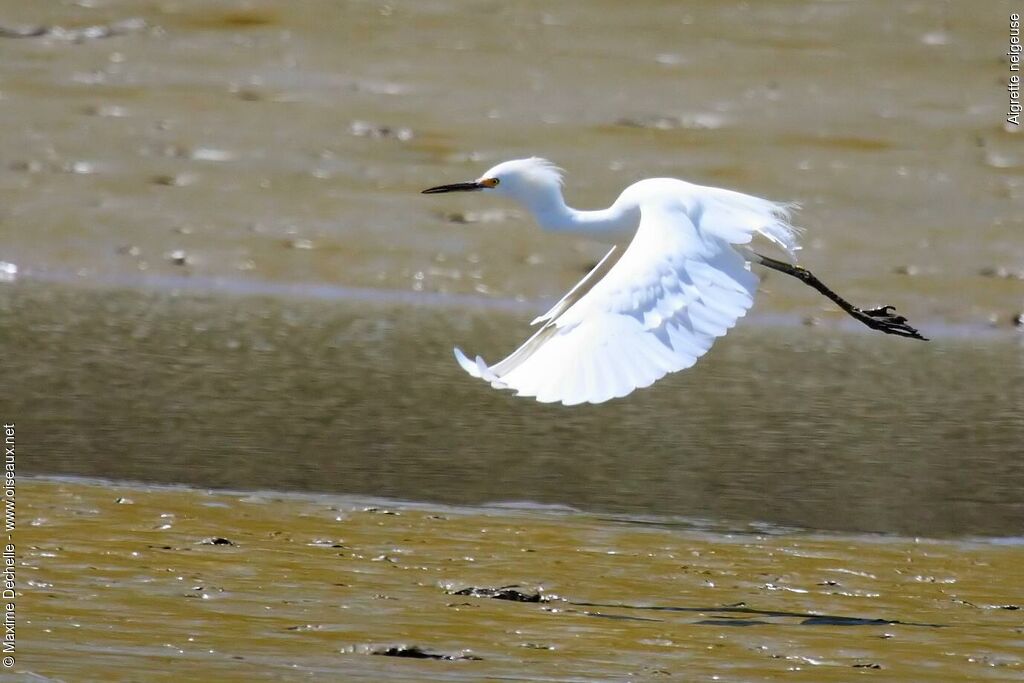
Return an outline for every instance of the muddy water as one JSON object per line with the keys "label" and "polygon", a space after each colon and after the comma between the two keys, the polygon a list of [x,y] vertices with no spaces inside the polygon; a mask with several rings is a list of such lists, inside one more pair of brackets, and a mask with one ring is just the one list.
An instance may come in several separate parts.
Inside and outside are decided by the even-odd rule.
{"label": "muddy water", "polygon": [[[823,535],[748,528],[730,532],[687,524],[661,525],[568,512],[412,505],[334,497],[218,493],[70,481],[33,480],[22,483],[23,588],[19,667],[22,671],[61,680],[496,680],[569,681],[666,679],[744,681],[782,677],[810,681],[844,681],[860,673],[884,680],[945,681],[1019,680],[1024,673],[1019,576],[1022,546]],[[500,595],[540,601],[522,602],[455,593],[517,584]],[[388,652],[455,657],[451,660],[385,656]]]}
{"label": "muddy water", "polygon": [[452,339],[490,355],[527,330],[526,315],[469,307],[421,296],[416,305],[310,297],[203,294],[13,284],[0,314],[20,324],[0,334],[7,364],[6,390],[20,401],[19,438],[41,456],[23,461],[22,471],[251,489],[301,489],[462,503],[527,500],[601,510],[933,536],[979,535],[1018,536],[1024,526],[1024,471],[1019,455],[1024,438],[1024,366],[1019,345],[1001,340],[941,338],[926,344],[819,327],[777,326],[770,318],[733,331],[696,367],[622,401],[574,409],[520,401],[467,378],[450,356]]}
{"label": "muddy water", "polygon": [[[818,682],[860,673],[910,681],[1020,677],[1019,540],[1024,523],[1024,355],[1011,319],[1024,308],[1024,144],[1004,123],[1009,3],[655,2],[390,3],[154,2],[0,3],[0,360],[0,417],[18,422],[20,475],[74,475],[241,490],[305,491],[410,500],[387,515],[358,500],[26,479],[19,499],[23,672],[66,679],[184,678],[543,679],[802,676]],[[756,312],[691,371],[618,403],[567,411],[514,400],[467,379],[449,357],[454,342],[492,358],[510,349],[540,312],[604,252],[604,245],[539,233],[521,213],[471,197],[420,197],[422,187],[471,178],[498,159],[545,155],[568,169],[567,197],[581,208],[607,205],[628,182],[665,174],[803,203],[804,262],[856,302],[895,304],[935,340],[925,345],[860,333],[797,283],[766,278]],[[447,594],[447,590],[515,584],[561,598],[533,604]],[[440,507],[499,501],[576,507],[587,513]],[[371,654],[402,646],[481,660],[401,659]],[[786,528],[903,536],[815,535]],[[961,540],[909,542],[911,535]]]}

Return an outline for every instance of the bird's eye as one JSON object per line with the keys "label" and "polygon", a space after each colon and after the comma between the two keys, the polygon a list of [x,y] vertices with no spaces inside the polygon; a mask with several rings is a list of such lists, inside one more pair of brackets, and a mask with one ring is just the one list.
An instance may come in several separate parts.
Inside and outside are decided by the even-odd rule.
{"label": "bird's eye", "polygon": [[498,186],[501,180],[497,178],[488,178],[480,181],[480,185],[487,188],[492,188]]}

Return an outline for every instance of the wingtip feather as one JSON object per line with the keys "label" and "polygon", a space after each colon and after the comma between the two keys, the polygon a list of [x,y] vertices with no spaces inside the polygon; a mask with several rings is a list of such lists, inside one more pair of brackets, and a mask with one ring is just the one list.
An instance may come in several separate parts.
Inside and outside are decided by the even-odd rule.
{"label": "wingtip feather", "polygon": [[479,371],[477,364],[469,359],[462,351],[460,348],[456,347],[453,349],[455,358],[464,371],[474,377],[483,379]]}

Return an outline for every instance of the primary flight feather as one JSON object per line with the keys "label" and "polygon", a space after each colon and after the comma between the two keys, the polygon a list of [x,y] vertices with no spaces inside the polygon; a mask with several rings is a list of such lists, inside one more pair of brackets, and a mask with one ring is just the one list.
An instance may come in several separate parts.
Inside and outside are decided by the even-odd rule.
{"label": "primary flight feather", "polygon": [[456,347],[455,358],[470,375],[543,402],[600,403],[651,385],[665,375],[691,366],[751,308],[759,279],[750,269],[751,260],[798,277],[818,289],[861,322],[887,333],[923,338],[889,307],[865,310],[851,306],[801,267],[761,256],[744,246],[759,234],[795,258],[797,232],[790,223],[788,206],[728,190],[706,187],[671,178],[644,179],[626,188],[610,208],[585,212],[566,206],[562,193],[561,171],[545,159],[533,158],[502,162],[474,181],[424,189],[427,194],[461,191],[479,191],[512,199],[525,207],[545,230],[581,233],[604,239],[633,235],[625,251],[615,247],[549,311],[532,321],[541,328],[508,357],[490,367],[479,356],[472,361]]}

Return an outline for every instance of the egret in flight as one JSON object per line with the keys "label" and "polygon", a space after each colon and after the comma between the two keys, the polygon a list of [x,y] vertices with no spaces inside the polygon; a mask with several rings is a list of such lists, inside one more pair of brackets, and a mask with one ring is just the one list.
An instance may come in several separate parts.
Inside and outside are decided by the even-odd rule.
{"label": "egret in flight", "polygon": [[521,346],[502,361],[490,366],[478,356],[472,361],[456,347],[454,356],[465,371],[499,389],[509,389],[542,402],[560,402],[566,405],[604,402],[649,386],[667,374],[689,368],[751,308],[759,279],[750,269],[752,262],[794,277],[820,292],[861,323],[885,333],[917,339],[925,338],[889,305],[871,309],[858,309],[834,292],[805,268],[756,253],[747,246],[756,235],[767,239],[795,260],[797,237],[786,205],[724,189],[701,186],[670,178],[644,179],[626,188],[608,209],[585,211],[567,207],[562,195],[562,171],[544,159],[530,158],[501,162],[473,181],[431,187],[422,193],[477,192],[511,199],[526,208],[544,230],[577,233],[611,241],[632,235],[625,251],[614,245],[604,258],[546,313],[532,321],[540,328]]}

